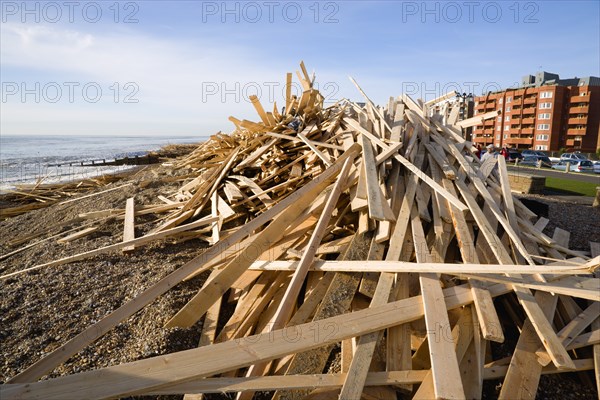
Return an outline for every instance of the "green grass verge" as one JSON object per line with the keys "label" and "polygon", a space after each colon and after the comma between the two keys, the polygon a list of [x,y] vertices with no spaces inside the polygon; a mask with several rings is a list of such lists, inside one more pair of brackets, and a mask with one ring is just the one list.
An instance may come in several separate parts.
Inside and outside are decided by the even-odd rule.
{"label": "green grass verge", "polygon": [[588,196],[594,197],[596,194],[596,188],[599,184],[587,182],[582,182],[559,178],[551,177],[546,177],[545,185],[546,189],[558,192],[562,192],[566,194]]}

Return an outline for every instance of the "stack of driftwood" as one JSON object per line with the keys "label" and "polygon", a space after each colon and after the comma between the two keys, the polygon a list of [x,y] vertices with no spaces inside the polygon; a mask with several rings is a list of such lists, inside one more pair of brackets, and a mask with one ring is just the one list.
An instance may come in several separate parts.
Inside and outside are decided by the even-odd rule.
{"label": "stack of driftwood", "polygon": [[68,183],[57,183],[51,184],[39,182],[35,184],[17,184],[15,189],[6,190],[3,194],[2,201],[13,204],[11,207],[4,207],[0,209],[0,220],[2,220],[26,213],[34,210],[41,209],[73,197],[78,197],[91,190],[119,181],[129,174],[126,173],[122,174],[109,174]]}
{"label": "stack of driftwood", "polygon": [[[258,122],[229,118],[237,126],[233,134],[217,134],[171,167],[188,169],[190,178],[175,194],[161,197],[163,218],[152,232],[138,239],[127,235],[136,220],[133,202],[124,210],[100,210],[97,215],[121,215],[125,220],[125,241],[29,269],[51,267],[122,248],[130,249],[167,236],[184,240],[197,237],[211,244],[204,252],[0,387],[1,398],[54,399],[109,398],[145,394],[186,394],[185,399],[197,399],[204,393],[237,392],[239,398],[249,399],[258,392],[271,392],[272,398],[396,399],[399,392],[417,399],[481,398],[484,379],[503,379],[501,398],[534,398],[541,374],[593,370],[600,381],[600,280],[592,276],[599,264],[597,244],[588,253],[569,249],[569,233],[557,228],[551,238],[542,232],[549,220],[538,217],[512,196],[503,157],[480,164],[470,143],[464,140],[459,127],[480,123],[485,116],[457,124],[455,112],[449,118],[430,113],[430,107],[454,94],[426,103],[402,95],[379,108],[364,94],[365,106],[344,100],[327,107],[302,63],[298,77],[304,89],[300,97],[291,96],[292,74],[288,74],[285,103],[267,112],[257,97],[250,98],[260,118]],[[188,327],[202,320],[199,348],[38,382],[41,377],[180,282],[207,271],[211,274],[195,296],[169,320],[166,327]],[[489,342],[504,342],[506,330],[515,331],[521,332],[513,355],[494,359]],[[219,315],[224,302],[236,304],[232,316]]]}

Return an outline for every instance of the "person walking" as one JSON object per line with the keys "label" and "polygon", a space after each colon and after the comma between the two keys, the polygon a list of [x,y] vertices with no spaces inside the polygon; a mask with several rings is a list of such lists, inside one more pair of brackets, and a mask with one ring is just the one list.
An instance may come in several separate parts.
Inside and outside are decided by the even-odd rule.
{"label": "person walking", "polygon": [[490,144],[486,146],[486,150],[487,150],[481,157],[481,162],[483,162],[487,159],[494,156],[494,146],[491,144]]}

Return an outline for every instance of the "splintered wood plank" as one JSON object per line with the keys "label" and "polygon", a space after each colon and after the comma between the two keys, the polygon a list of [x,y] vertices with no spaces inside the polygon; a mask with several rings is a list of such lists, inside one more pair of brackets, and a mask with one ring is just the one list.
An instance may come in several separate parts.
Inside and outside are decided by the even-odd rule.
{"label": "splintered wood plank", "polygon": [[[443,399],[460,399],[465,397],[455,348],[452,343],[443,336],[445,331],[450,325],[443,293],[438,276],[433,273],[419,274],[419,282],[421,288],[431,363],[431,367],[435,397]],[[411,211],[412,232],[418,262],[430,262],[430,256],[427,250],[427,244],[417,209],[414,205]]]}
{"label": "splintered wood plank", "polygon": [[[39,399],[69,399],[119,397],[146,392],[197,378],[209,376],[265,361],[335,343],[347,338],[365,334],[412,321],[423,317],[422,296],[416,296],[411,298],[364,310],[337,316],[297,326],[292,333],[285,329],[252,336],[242,340],[222,343],[96,370],[38,382],[2,386],[2,395],[8,398]],[[453,309],[472,303],[471,291],[465,285],[444,289],[445,302],[448,308]],[[511,289],[501,285],[489,289],[496,296],[507,293]],[[291,341],[289,336],[297,332],[296,340]]]}
{"label": "splintered wood plank", "polygon": [[[98,227],[89,227],[84,229],[77,232],[75,232],[63,238],[57,240],[57,243],[61,243],[62,244],[70,242],[86,236],[98,230],[100,228]],[[1,278],[12,276],[11,274],[7,274]]]}

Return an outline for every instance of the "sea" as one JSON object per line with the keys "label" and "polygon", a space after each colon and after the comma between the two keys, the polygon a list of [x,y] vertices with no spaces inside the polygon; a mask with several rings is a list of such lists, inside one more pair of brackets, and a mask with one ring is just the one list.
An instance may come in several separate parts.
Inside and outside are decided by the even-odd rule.
{"label": "sea", "polygon": [[168,144],[176,144],[197,143],[207,140],[206,136],[89,136],[72,136],[22,135],[18,136],[0,135],[0,193],[14,188],[17,184],[66,182],[103,175],[122,172],[133,167],[129,166],[103,166],[81,167],[80,163],[101,160],[109,161],[118,158],[142,156],[151,151],[155,151]]}

